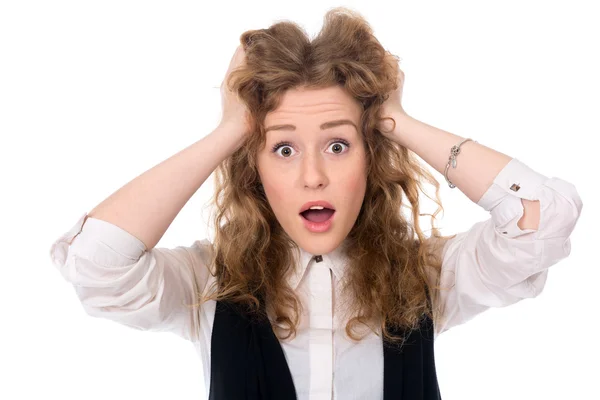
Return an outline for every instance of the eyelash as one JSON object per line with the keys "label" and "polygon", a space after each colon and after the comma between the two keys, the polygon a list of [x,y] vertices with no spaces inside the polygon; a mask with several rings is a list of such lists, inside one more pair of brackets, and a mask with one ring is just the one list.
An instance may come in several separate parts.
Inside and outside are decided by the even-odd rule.
{"label": "eyelash", "polygon": [[[289,147],[293,147],[291,143],[286,141],[281,141],[283,142],[279,142],[273,146],[271,151],[274,153],[276,152],[282,147],[288,146]],[[345,140],[340,138],[335,138],[330,144],[330,146],[335,143],[339,143],[344,144],[347,148],[351,147],[349,142]],[[342,154],[340,153],[335,153],[338,154]]]}

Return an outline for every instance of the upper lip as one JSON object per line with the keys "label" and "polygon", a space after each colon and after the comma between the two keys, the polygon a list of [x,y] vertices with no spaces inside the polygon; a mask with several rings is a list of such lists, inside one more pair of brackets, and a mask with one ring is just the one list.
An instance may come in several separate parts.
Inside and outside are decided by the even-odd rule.
{"label": "upper lip", "polygon": [[315,206],[322,206],[322,207],[331,209],[335,211],[335,209],[331,204],[326,201],[320,200],[316,200],[318,201],[311,201],[304,204],[301,208],[299,212],[301,213],[309,209],[310,207]]}

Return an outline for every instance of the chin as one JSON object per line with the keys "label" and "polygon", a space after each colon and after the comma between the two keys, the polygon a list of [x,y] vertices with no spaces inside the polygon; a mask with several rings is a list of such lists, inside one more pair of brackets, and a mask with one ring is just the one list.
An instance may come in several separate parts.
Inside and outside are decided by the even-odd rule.
{"label": "chin", "polygon": [[330,234],[328,238],[326,233],[325,235],[302,235],[302,237],[295,241],[301,249],[311,254],[318,255],[328,254],[336,249],[343,241],[343,239]]}

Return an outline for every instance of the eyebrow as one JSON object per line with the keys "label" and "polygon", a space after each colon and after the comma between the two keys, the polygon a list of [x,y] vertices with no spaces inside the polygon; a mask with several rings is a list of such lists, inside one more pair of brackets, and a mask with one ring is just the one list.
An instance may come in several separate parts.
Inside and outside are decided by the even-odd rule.
{"label": "eyebrow", "polygon": [[[354,127],[358,132],[358,128],[355,123],[347,119],[342,119],[326,122],[320,125],[320,129],[323,130],[335,127],[342,125],[350,125]],[[289,130],[296,131],[296,126],[289,124],[285,124],[283,125],[274,125],[266,128],[265,133],[271,130]]]}

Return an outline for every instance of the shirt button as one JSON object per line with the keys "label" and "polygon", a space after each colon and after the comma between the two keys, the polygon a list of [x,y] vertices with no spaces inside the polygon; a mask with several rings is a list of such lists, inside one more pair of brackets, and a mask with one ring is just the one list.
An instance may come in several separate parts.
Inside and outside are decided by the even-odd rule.
{"label": "shirt button", "polygon": [[509,188],[512,190],[516,192],[520,189],[520,186],[517,184],[513,183],[513,185]]}
{"label": "shirt button", "polygon": [[318,262],[322,262],[323,260],[322,256],[321,255],[317,255],[316,257],[315,255],[315,261]]}

